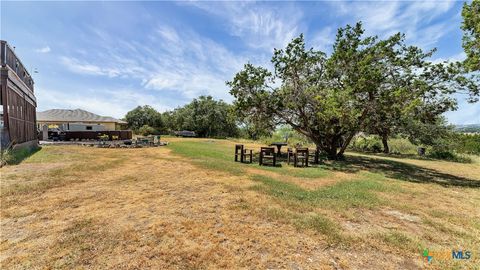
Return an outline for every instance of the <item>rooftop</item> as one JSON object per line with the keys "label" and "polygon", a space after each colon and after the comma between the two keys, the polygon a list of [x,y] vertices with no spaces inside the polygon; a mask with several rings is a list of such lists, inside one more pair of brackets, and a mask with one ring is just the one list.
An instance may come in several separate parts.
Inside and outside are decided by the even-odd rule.
{"label": "rooftop", "polygon": [[106,116],[102,116],[80,109],[71,110],[67,109],[52,109],[45,111],[41,112],[37,112],[37,121],[44,122],[52,121],[53,122],[113,122],[121,124],[126,124],[127,122],[112,117]]}

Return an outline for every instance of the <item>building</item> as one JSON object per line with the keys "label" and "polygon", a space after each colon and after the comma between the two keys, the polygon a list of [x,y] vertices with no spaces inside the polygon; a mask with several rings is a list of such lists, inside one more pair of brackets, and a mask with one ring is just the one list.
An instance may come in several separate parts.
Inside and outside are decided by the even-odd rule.
{"label": "building", "polygon": [[127,127],[127,122],[112,117],[102,116],[80,109],[71,110],[65,109],[52,109],[41,112],[37,112],[36,116],[37,120],[37,125],[39,129],[46,125],[52,128],[58,128],[65,131],[105,131],[122,130]]}
{"label": "building", "polygon": [[0,90],[0,145],[2,149],[11,144],[17,147],[26,146],[36,146],[38,142],[37,140],[36,117],[36,99],[34,93],[34,83],[33,79],[13,50],[6,41],[0,40],[0,59],[1,63],[0,70]]}

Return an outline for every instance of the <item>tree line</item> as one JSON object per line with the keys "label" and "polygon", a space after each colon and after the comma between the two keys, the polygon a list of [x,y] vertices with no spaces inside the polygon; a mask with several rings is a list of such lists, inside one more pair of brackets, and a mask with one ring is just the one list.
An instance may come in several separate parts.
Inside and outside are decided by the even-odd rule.
{"label": "tree line", "polygon": [[150,106],[139,106],[127,113],[124,119],[128,122],[129,126],[135,133],[144,135],[155,134],[168,134],[177,131],[185,130],[194,131],[200,137],[234,137],[239,135],[239,130],[232,112],[232,105],[220,100],[215,100],[210,96],[200,96],[185,106],[161,113]]}

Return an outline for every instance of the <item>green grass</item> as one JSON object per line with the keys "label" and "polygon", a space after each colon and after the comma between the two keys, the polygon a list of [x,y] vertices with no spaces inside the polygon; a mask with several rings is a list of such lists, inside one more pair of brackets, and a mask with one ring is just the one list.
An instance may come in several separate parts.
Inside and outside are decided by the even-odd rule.
{"label": "green grass", "polygon": [[7,164],[13,165],[17,165],[21,163],[52,163],[70,161],[79,161],[91,160],[91,157],[85,156],[71,148],[63,148],[59,146],[45,146],[32,149],[24,148],[17,150],[9,150],[3,158],[5,159]]}
{"label": "green grass", "polygon": [[325,236],[328,243],[331,244],[348,243],[347,239],[341,233],[338,224],[334,222],[330,219],[322,215],[314,213],[299,213],[282,208],[274,207],[269,207],[264,210],[264,214],[269,218],[283,222],[291,224],[300,230],[310,229],[315,231]]}
{"label": "green grass", "polygon": [[28,158],[39,151],[42,148],[36,147],[38,148],[24,148],[12,150],[10,149],[2,152],[1,155],[1,159],[2,163],[4,163],[12,165],[16,165],[20,163],[24,160]]}
{"label": "green grass", "polygon": [[[313,230],[323,235],[329,244],[351,247],[357,242],[369,241],[361,237],[357,237],[343,231],[338,217],[342,219],[356,218],[355,213],[360,213],[364,210],[378,211],[386,207],[408,211],[417,207],[390,199],[393,194],[401,193],[408,196],[421,196],[422,193],[404,186],[403,183],[433,183],[463,187],[477,184],[473,181],[459,177],[387,157],[350,154],[345,161],[328,162],[307,168],[296,168],[285,164],[275,167],[260,166],[256,164],[244,164],[233,161],[233,145],[226,141],[218,140],[208,140],[198,141],[184,140],[170,145],[174,153],[190,159],[204,168],[217,170],[235,174],[248,173],[248,177],[257,183],[249,189],[273,197],[272,205],[253,205],[245,201],[240,201],[235,205],[237,208],[255,212],[267,218],[289,224],[300,230]],[[401,252],[416,252],[424,238],[417,238],[406,232],[397,230],[391,230],[384,232],[374,232],[370,236],[379,242]],[[334,177],[337,172],[350,175],[343,180],[312,190],[293,183],[298,180],[307,181],[327,177]],[[458,236],[469,240],[473,236],[450,230],[446,226],[431,219],[423,219],[425,225],[441,233]],[[431,215],[444,219],[446,213],[439,212]],[[430,243],[437,241],[435,236],[431,236]],[[286,179],[287,175],[300,179]],[[478,223],[471,223],[472,227],[479,226]],[[259,170],[273,173],[265,174]],[[254,168],[254,171],[247,168]]]}
{"label": "green grass", "polygon": [[170,144],[169,146],[173,151],[181,156],[190,158],[194,164],[198,165],[207,169],[227,172],[235,175],[239,175],[245,172],[244,164],[237,163],[233,162],[234,155],[233,154],[233,150],[213,140],[206,140],[201,142],[191,141],[175,142]]}
{"label": "green grass", "polygon": [[268,177],[261,175],[253,175],[252,179],[263,184],[255,186],[254,189],[265,193],[285,201],[296,201],[322,207],[339,209],[347,209],[353,207],[360,207],[371,208],[383,204],[387,204],[375,193],[394,190],[396,187],[390,187],[381,182],[378,175],[366,173],[362,173],[359,180],[354,180],[342,182],[329,186],[320,188],[312,191],[304,189],[294,184],[284,182]]}
{"label": "green grass", "polygon": [[302,178],[320,178],[328,176],[332,173],[331,172],[319,166],[314,166],[306,168],[296,168],[292,166],[288,166],[284,163],[276,167],[261,166],[254,162],[253,164],[245,164],[234,162],[234,149],[233,145],[226,144],[225,141],[219,140],[214,140],[192,141],[185,140],[185,141],[171,143],[169,146],[175,153],[185,157],[191,158],[195,164],[208,169],[222,171],[238,175],[245,173],[247,166],[266,171],[274,172],[279,174]]}
{"label": "green grass", "polygon": [[394,247],[397,249],[405,251],[414,252],[421,250],[421,244],[416,240],[403,232],[395,230],[390,230],[392,231],[377,234],[376,237],[385,243],[392,247]]}
{"label": "green grass", "polygon": [[322,234],[327,237],[327,241],[331,244],[337,244],[341,242],[346,243],[349,243],[343,240],[339,227],[336,223],[325,217],[317,214],[311,215],[301,215],[301,218],[294,219],[294,225],[298,228],[303,229],[305,228],[312,229]]}

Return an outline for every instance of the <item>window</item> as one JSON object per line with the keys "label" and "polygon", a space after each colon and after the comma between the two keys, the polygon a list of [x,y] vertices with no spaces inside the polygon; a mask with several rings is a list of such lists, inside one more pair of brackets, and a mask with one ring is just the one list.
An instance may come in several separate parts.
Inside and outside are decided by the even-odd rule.
{"label": "window", "polygon": [[86,130],[92,130],[92,126],[86,126]]}

